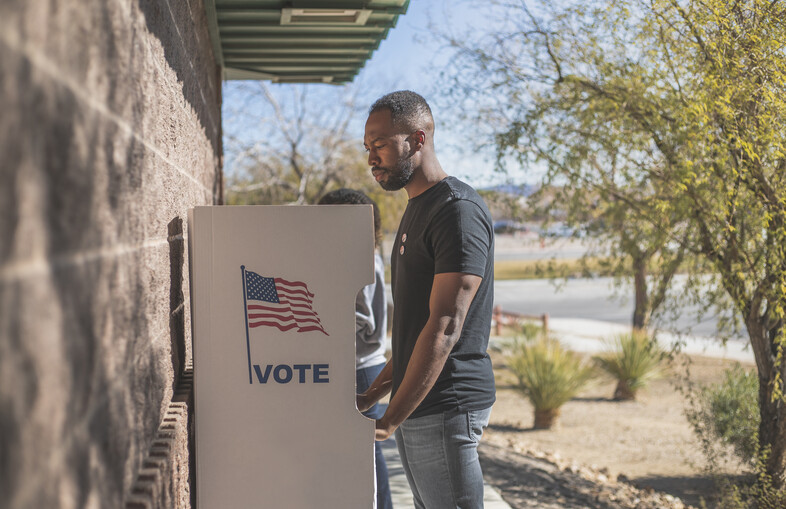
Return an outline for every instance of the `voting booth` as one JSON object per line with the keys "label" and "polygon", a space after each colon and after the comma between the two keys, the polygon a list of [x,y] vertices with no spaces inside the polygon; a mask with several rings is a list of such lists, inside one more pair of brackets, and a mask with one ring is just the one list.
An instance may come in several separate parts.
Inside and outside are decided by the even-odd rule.
{"label": "voting booth", "polygon": [[196,472],[197,505],[202,509],[295,508],[371,508],[375,505],[374,446],[374,421],[359,414],[355,402],[355,297],[362,287],[373,282],[373,214],[371,205],[334,205],[326,206],[297,206],[197,207],[189,213],[189,251],[191,275],[195,400]]}

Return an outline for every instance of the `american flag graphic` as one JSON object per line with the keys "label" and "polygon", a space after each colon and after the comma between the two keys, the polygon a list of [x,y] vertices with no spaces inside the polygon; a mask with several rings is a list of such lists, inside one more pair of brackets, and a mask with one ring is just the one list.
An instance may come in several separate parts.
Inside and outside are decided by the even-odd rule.
{"label": "american flag graphic", "polygon": [[276,277],[264,277],[254,272],[245,270],[245,277],[247,316],[249,329],[264,326],[272,326],[284,331],[295,329],[299,332],[319,331],[327,335],[313,306],[313,300],[314,294],[309,291],[306,283],[298,281],[290,281]]}

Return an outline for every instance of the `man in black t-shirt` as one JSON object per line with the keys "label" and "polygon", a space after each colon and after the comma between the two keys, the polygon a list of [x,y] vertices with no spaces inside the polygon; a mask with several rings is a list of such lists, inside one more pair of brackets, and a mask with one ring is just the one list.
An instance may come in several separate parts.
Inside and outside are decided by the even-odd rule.
{"label": "man in black t-shirt", "polygon": [[398,230],[391,257],[391,278],[394,303],[392,357],[370,388],[356,398],[362,412],[392,390],[389,408],[376,423],[376,440],[385,440],[395,432],[396,441],[417,508],[474,508],[483,506],[483,479],[476,449],[495,399],[494,377],[487,350],[493,301],[493,227],[488,209],[475,190],[444,172],[434,152],[434,122],[428,103],[415,92],[401,91],[385,95],[371,106],[365,130],[364,142],[375,179],[385,190],[405,189],[410,199]]}

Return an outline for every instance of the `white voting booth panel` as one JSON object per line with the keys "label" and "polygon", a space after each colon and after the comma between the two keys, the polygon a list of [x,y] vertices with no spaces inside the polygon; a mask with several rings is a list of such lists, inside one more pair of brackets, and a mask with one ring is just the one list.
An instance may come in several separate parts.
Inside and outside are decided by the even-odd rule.
{"label": "white voting booth panel", "polygon": [[371,206],[365,205],[302,206],[200,207],[191,210],[189,225],[194,343],[196,466],[197,505],[200,509],[299,508],[370,508],[374,506],[374,422],[358,413],[355,404],[355,297],[361,288],[373,281],[373,219]]}

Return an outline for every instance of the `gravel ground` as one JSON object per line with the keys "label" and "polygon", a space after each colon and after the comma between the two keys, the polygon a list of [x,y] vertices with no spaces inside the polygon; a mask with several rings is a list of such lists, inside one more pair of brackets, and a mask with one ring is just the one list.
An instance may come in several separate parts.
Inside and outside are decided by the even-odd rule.
{"label": "gravel ground", "polygon": [[536,508],[547,509],[684,509],[688,507],[680,499],[668,494],[649,489],[640,489],[626,482],[609,478],[608,470],[594,470],[584,467],[562,464],[554,458],[542,453],[519,453],[514,450],[496,445],[484,444],[480,449],[481,461],[487,481],[500,491],[504,500],[514,509]]}
{"label": "gravel ground", "polygon": [[[611,400],[615,383],[610,380],[598,382],[563,407],[558,427],[553,430],[532,430],[532,408],[527,400],[513,388],[515,378],[505,367],[502,353],[492,353],[497,381],[497,400],[480,449],[486,479],[501,491],[503,497],[514,509],[535,507],[550,508],[681,508],[687,505],[698,506],[701,499],[710,497],[715,489],[711,478],[703,471],[704,459],[692,430],[684,416],[685,398],[678,388],[683,370],[679,361],[672,372],[639,394],[637,401],[620,403]],[[732,365],[732,361],[692,356],[690,367],[691,381],[706,383],[720,380],[723,369]],[[738,473],[741,468],[738,464],[726,465],[726,473]]]}

